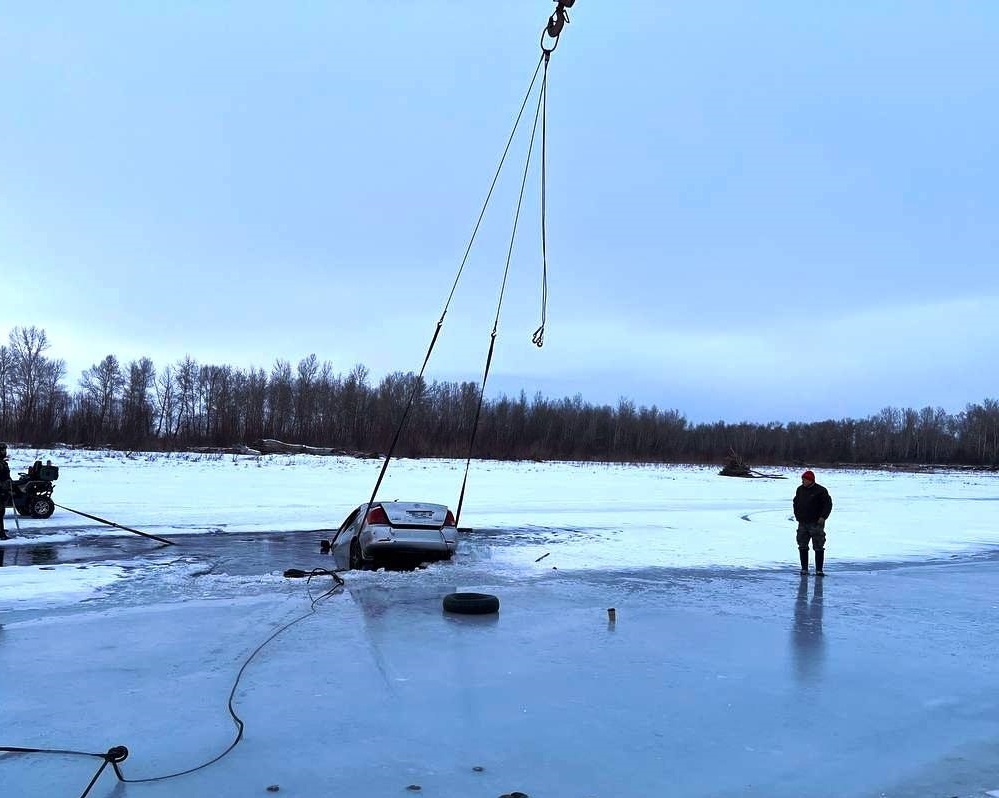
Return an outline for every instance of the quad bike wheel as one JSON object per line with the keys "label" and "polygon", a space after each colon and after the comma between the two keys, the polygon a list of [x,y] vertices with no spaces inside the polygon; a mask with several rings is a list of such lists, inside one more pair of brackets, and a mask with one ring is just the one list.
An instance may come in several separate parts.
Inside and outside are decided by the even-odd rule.
{"label": "quad bike wheel", "polygon": [[36,496],[27,502],[28,515],[34,518],[46,519],[52,516],[55,508],[54,502],[49,497],[43,496]]}

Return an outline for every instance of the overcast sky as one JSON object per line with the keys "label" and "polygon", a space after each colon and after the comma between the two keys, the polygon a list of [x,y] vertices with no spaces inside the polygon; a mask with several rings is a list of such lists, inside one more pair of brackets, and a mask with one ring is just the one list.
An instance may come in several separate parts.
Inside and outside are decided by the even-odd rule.
{"label": "overcast sky", "polygon": [[[530,344],[541,309],[540,175],[532,168],[500,322],[489,388],[615,404],[620,397],[682,411],[690,420],[800,420],[868,416],[885,406],[961,408],[999,394],[999,255],[999,3],[905,0],[812,6],[794,2],[675,3],[578,0],[550,64],[548,95],[548,314],[544,348]],[[375,378],[394,371],[418,371],[540,53],[538,38],[554,2],[521,0],[490,4],[406,0],[286,3],[176,2],[6,4],[0,23],[0,333],[25,324],[44,328],[73,388],[81,371],[113,352],[124,362],[147,355],[159,368],[188,354],[200,362],[265,367],[313,353],[342,373],[363,362]],[[449,311],[427,375],[442,379],[481,379],[530,130],[523,125]]]}

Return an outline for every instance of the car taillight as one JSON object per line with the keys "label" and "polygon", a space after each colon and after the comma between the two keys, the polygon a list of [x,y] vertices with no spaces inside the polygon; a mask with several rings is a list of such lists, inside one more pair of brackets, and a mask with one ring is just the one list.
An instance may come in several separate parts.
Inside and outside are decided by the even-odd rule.
{"label": "car taillight", "polygon": [[444,526],[452,526],[452,527],[456,526],[456,522],[452,511],[448,510],[446,516],[444,523]]}
{"label": "car taillight", "polygon": [[390,525],[389,519],[383,507],[379,505],[368,512],[366,519],[366,525]]}

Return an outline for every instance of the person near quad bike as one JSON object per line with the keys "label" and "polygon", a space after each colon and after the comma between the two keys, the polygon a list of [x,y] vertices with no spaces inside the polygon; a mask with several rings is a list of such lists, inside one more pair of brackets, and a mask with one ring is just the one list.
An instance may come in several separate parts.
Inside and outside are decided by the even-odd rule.
{"label": "person near quad bike", "polygon": [[7,463],[7,447],[5,443],[0,443],[0,540],[4,540],[8,539],[4,526],[4,519],[7,501],[9,498],[13,507],[13,490],[9,466]]}

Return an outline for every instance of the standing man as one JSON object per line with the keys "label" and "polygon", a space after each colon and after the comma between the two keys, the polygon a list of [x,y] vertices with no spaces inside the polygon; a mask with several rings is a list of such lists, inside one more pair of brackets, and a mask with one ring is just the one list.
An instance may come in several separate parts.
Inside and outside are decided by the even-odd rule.
{"label": "standing man", "polygon": [[824,576],[824,550],[826,537],[824,525],[832,510],[832,499],[826,488],[816,483],[814,473],[810,470],[806,470],[801,477],[802,484],[797,488],[793,501],[794,516],[798,523],[796,539],[799,550],[802,575],[807,575],[809,562],[808,545],[810,540],[815,553],[816,576]]}
{"label": "standing man", "polygon": [[7,462],[7,444],[0,442],[0,540],[4,540],[8,539],[4,526],[4,518],[7,500],[12,497],[12,484],[9,466]]}

